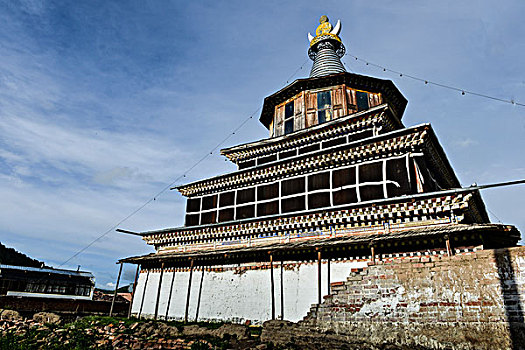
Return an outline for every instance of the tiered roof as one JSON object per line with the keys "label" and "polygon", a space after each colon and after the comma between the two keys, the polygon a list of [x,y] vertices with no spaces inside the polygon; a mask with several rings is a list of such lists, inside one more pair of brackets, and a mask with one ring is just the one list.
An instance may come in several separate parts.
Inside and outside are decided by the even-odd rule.
{"label": "tiered roof", "polygon": [[[412,251],[420,249],[434,249],[452,236],[457,245],[509,246],[516,243],[520,235],[513,226],[491,225],[481,197],[477,188],[462,188],[431,126],[426,124],[405,128],[401,120],[407,101],[392,82],[345,72],[333,72],[316,60],[318,67],[313,77],[297,80],[264,100],[260,122],[271,131],[269,138],[224,149],[220,152],[238,166],[240,170],[176,187],[188,200],[186,226],[143,232],[138,235],[158,250],[155,254],[122,260],[154,266],[161,260],[179,266],[189,265],[188,258],[197,259],[204,265],[257,261],[265,261],[268,251],[277,252],[281,259],[308,259],[318,249],[333,257],[362,255],[372,245],[380,243],[383,251]],[[331,32],[321,31],[312,41],[311,51],[328,49],[318,44],[326,40],[337,46]],[[322,55],[312,56],[319,61]]]}

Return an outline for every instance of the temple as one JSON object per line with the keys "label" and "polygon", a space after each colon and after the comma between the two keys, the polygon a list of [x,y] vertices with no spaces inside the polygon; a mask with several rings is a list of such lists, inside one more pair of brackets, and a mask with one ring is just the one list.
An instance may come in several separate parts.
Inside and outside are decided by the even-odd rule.
{"label": "temple", "polygon": [[518,230],[511,225],[491,224],[478,189],[473,187],[462,188],[430,124],[405,127],[401,121],[408,101],[391,81],[346,72],[341,60],[346,50],[340,37],[341,21],[334,26],[323,15],[314,36],[308,34],[310,43],[308,53],[313,62],[310,77],[297,80],[264,99],[260,121],[268,130],[269,138],[224,149],[220,152],[238,167],[236,171],[183,185],[176,188],[187,199],[185,226],[138,233],[145,242],[155,247],[156,253],[122,259],[120,263],[140,264],[140,273],[131,312],[140,317],[194,320],[227,320],[235,322],[258,322],[278,318],[294,321],[302,319],[313,305],[330,295],[332,283],[346,280],[352,270],[382,259],[420,255],[446,255],[489,248],[515,246],[520,237]]}

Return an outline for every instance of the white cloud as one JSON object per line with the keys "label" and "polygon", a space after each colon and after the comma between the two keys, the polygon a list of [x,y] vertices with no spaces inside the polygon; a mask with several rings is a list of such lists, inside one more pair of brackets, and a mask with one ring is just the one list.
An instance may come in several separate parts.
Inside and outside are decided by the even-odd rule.
{"label": "white cloud", "polygon": [[470,138],[463,138],[465,139],[458,140],[454,143],[457,145],[461,147],[469,147],[475,145],[479,144],[478,143],[477,141]]}

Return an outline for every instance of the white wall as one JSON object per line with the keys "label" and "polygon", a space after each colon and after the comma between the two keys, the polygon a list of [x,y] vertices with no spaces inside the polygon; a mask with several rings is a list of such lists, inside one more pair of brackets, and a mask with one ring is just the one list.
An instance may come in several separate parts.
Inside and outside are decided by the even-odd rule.
{"label": "white wall", "polygon": [[[270,270],[266,268],[250,269],[253,265],[260,266],[260,264],[243,264],[240,269],[238,265],[221,266],[226,270],[221,272],[205,271],[203,280],[201,302],[199,312],[199,320],[217,320],[237,322],[243,322],[249,319],[253,323],[259,323],[271,318],[271,287]],[[283,279],[284,285],[284,319],[294,321],[301,320],[309,310],[312,304],[317,303],[317,262],[284,262],[285,266]],[[184,319],[189,275],[189,271],[176,271],[168,317],[176,319]],[[150,272],[147,284],[143,307],[142,316],[150,317],[154,315],[160,272]],[[366,266],[366,261],[331,261],[330,265],[331,273],[331,282],[345,281],[351,269]],[[162,283],[158,313],[160,319],[165,317],[173,272],[164,272]],[[190,297],[189,320],[195,320],[200,281],[203,271],[194,269]],[[279,318],[281,311],[281,300],[280,283],[281,279],[280,262],[275,262],[274,267],[276,317]],[[133,301],[132,313],[136,316],[139,312],[147,273],[141,272],[138,281],[136,294]],[[322,271],[322,296],[326,295],[328,287],[327,280],[327,264],[323,260]]]}

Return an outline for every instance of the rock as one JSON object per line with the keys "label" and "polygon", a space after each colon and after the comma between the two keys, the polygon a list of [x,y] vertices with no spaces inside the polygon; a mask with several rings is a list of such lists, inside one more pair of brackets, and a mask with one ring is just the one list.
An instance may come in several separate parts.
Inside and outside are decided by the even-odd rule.
{"label": "rock", "polygon": [[283,320],[270,320],[263,323],[263,327],[260,339],[262,342],[267,343],[271,342],[275,344],[286,344],[292,341],[293,332],[290,331],[297,325],[292,322]]}
{"label": "rock", "polygon": [[61,320],[60,316],[56,314],[52,313],[44,312],[38,312],[33,315],[33,320],[34,320],[40,323],[57,324],[59,324]]}
{"label": "rock", "polygon": [[197,336],[212,335],[212,330],[202,327],[197,326],[199,325],[189,325],[183,327],[183,335],[186,336]]}
{"label": "rock", "polygon": [[0,309],[0,319],[9,320],[21,320],[22,318],[18,312],[13,310]]}
{"label": "rock", "polygon": [[243,340],[250,339],[250,333],[247,327],[243,325],[235,324],[224,324],[219,328],[212,331],[212,335],[217,337],[222,338],[227,334],[235,337],[239,340]]}

